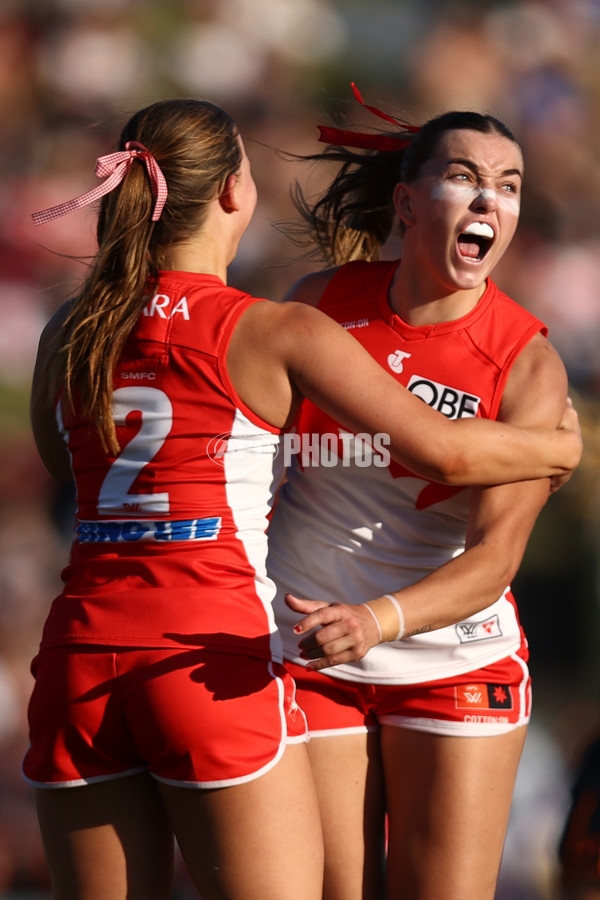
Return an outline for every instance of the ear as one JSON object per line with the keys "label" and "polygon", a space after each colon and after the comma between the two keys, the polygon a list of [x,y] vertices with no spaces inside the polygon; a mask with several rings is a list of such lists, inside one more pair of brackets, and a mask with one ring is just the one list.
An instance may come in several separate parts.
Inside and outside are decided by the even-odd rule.
{"label": "ear", "polygon": [[235,212],[239,210],[239,204],[236,197],[235,190],[237,183],[237,176],[234,174],[230,174],[227,178],[225,185],[221,194],[219,197],[219,201],[224,211],[227,213]]}
{"label": "ear", "polygon": [[406,228],[411,227],[415,222],[414,205],[410,187],[401,182],[395,186],[393,198],[395,211],[399,219]]}

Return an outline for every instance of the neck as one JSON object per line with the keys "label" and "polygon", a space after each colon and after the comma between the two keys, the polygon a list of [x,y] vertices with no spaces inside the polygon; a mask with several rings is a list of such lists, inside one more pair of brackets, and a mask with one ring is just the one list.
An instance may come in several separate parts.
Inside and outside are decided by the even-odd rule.
{"label": "neck", "polygon": [[209,205],[205,219],[202,225],[184,241],[172,244],[168,251],[164,268],[172,270],[215,275],[225,282],[227,281],[227,270],[235,256],[242,235],[234,218],[225,214],[219,202],[215,200]]}
{"label": "neck", "polygon": [[223,253],[223,248],[217,245],[212,246],[201,241],[196,240],[187,244],[176,245],[170,248],[165,265],[166,269],[170,270],[215,275],[225,282],[227,281],[227,272],[229,261]]}
{"label": "neck", "polygon": [[389,303],[393,311],[408,324],[416,326],[437,324],[461,318],[473,310],[486,290],[487,281],[471,289],[448,292],[425,285],[421,275],[412,276],[402,263],[397,270],[389,291]]}

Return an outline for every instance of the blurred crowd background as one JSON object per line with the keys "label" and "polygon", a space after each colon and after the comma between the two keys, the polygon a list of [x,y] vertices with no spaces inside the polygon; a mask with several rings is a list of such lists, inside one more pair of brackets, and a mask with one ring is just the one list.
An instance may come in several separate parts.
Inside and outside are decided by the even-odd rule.
{"label": "blurred crowd background", "polygon": [[[241,125],[259,189],[259,209],[231,272],[231,284],[277,300],[297,277],[314,267],[277,227],[293,215],[289,191],[295,178],[308,186],[317,175],[284,155],[317,151],[317,125],[342,119],[372,124],[352,99],[349,82],[356,81],[366,101],[417,124],[451,107],[493,112],[508,124],[523,145],[526,167],[524,205],[518,233],[494,280],[549,325],[551,339],[565,361],[586,434],[586,452],[579,471],[542,513],[515,588],[530,641],[534,682],[534,713],[517,787],[497,900],[548,900],[555,897],[556,846],[567,807],[572,771],[587,740],[600,728],[600,581],[599,577],[600,335],[600,0],[177,0],[0,0],[0,898],[42,898],[50,895],[30,790],[20,778],[20,761],[26,746],[26,705],[31,686],[29,670],[47,608],[57,590],[72,531],[73,497],[47,477],[35,453],[28,422],[28,392],[38,337],[45,320],[75,290],[94,247],[94,212],[90,208],[34,230],[30,213],[76,196],[96,185],[95,158],[112,151],[121,126],[135,108],[172,96],[203,96],[222,104]],[[175,892],[178,900],[193,896],[182,873]]]}

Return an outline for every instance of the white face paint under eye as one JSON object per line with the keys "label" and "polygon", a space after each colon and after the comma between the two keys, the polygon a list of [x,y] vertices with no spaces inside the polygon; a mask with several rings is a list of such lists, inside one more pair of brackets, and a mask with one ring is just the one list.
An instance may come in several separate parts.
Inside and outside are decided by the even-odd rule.
{"label": "white face paint under eye", "polygon": [[434,185],[431,195],[432,199],[453,203],[460,203],[470,206],[476,199],[481,198],[487,203],[494,202],[507,212],[517,216],[520,209],[520,196],[499,189],[498,191],[490,188],[481,188],[472,184],[455,180],[445,180]]}

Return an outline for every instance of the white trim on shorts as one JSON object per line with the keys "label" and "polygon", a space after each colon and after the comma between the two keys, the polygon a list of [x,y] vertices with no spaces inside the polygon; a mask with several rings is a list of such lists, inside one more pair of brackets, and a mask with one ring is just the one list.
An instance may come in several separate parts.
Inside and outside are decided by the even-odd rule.
{"label": "white trim on shorts", "polygon": [[288,745],[295,744],[307,743],[310,737],[307,731],[306,735],[301,735],[293,737],[287,737],[286,742]]}
{"label": "white trim on shorts", "polygon": [[[462,722],[414,717],[390,716],[382,716],[379,723],[401,728],[428,733],[464,737],[481,737],[501,735],[517,729],[528,723],[530,717],[524,717],[515,723],[494,721],[486,722],[479,721],[473,722]],[[479,716],[478,719],[485,719],[485,716]]]}
{"label": "white trim on shorts", "polygon": [[30,779],[21,769],[23,780],[34,788],[45,789],[66,788],[84,786],[113,780],[138,774],[149,771],[148,767],[140,766],[120,772],[112,773],[105,775],[94,776],[87,778],[81,778],[67,781],[47,782],[41,782]]}
{"label": "white trim on shorts", "polygon": [[379,731],[379,725],[358,725],[356,726],[350,726],[343,728],[337,728],[314,730],[309,730],[309,739],[318,738],[370,733]]}

